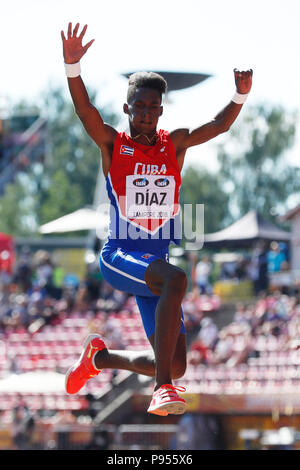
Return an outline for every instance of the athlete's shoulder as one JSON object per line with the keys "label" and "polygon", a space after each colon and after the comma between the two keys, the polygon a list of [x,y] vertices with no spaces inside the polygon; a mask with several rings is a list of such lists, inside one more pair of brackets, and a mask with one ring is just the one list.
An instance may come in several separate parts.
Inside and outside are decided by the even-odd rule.
{"label": "athlete's shoulder", "polygon": [[190,130],[187,128],[177,128],[169,133],[170,138],[174,141],[175,140],[176,142],[176,140],[181,138],[184,137],[189,134]]}
{"label": "athlete's shoulder", "polygon": [[176,152],[181,150],[182,148],[182,143],[184,139],[184,138],[188,136],[190,131],[188,128],[177,128],[169,133],[169,137],[173,144],[176,151]]}

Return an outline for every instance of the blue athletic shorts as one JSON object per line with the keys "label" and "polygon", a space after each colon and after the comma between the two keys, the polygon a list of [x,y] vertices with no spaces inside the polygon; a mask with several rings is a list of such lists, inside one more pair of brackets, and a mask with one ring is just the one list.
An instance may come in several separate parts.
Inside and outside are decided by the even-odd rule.
{"label": "blue athletic shorts", "polygon": [[[157,259],[162,259],[167,260],[166,253],[162,253],[158,255],[136,251],[127,251],[123,248],[112,246],[106,244],[103,248],[100,254],[100,268],[103,276],[106,281],[118,290],[133,294],[135,297],[141,316],[143,324],[147,337],[150,337],[155,331],[155,312],[159,297],[153,294],[145,282],[145,272],[150,263]],[[183,313],[181,308],[181,327],[180,332],[185,333]]]}

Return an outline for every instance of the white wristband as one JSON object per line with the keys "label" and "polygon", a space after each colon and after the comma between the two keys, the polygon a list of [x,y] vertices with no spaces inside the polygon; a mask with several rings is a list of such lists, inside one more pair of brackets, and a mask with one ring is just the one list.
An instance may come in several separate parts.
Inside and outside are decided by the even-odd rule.
{"label": "white wristband", "polygon": [[237,104],[243,104],[246,100],[248,96],[248,94],[241,94],[237,92],[236,92],[231,100]]}
{"label": "white wristband", "polygon": [[66,64],[65,62],[65,68],[66,76],[69,78],[73,78],[78,77],[81,73],[80,62],[76,62],[78,63],[70,64]]}

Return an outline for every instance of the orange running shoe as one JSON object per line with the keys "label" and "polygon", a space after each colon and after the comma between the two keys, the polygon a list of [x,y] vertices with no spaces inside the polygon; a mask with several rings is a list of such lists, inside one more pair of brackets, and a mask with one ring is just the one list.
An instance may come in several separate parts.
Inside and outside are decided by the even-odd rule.
{"label": "orange running shoe", "polygon": [[89,379],[98,375],[102,370],[98,370],[93,366],[92,359],[95,353],[106,348],[105,344],[99,335],[95,334],[91,334],[84,340],[83,350],[79,359],[74,365],[70,367],[66,374],[65,381],[65,389],[68,394],[76,394],[86,383]]}
{"label": "orange running shoe", "polygon": [[183,392],[187,390],[183,387],[177,387],[170,384],[165,384],[155,391],[154,391],[151,403],[147,411],[150,413],[162,416],[166,416],[170,413],[171,414],[183,414],[186,409],[186,403],[184,399],[178,396],[176,390]]}

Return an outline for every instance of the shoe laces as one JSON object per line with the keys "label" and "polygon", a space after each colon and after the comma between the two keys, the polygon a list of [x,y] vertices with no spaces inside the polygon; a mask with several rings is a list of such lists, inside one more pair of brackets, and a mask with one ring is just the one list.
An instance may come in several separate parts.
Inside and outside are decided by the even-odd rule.
{"label": "shoe laces", "polygon": [[[176,391],[183,392],[187,391],[186,390],[186,388],[182,386],[174,386],[171,384],[163,384],[157,391],[157,393],[163,396],[166,395],[172,396],[176,396],[177,395]],[[170,392],[172,393],[167,393]]]}

